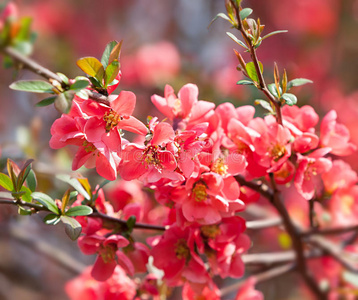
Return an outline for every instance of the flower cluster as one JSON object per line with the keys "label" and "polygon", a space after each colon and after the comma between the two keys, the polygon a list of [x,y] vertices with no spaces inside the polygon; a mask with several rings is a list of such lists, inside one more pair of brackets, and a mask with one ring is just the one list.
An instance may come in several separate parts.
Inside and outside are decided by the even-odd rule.
{"label": "flower cluster", "polygon": [[[245,267],[240,256],[250,248],[250,240],[245,233],[245,221],[236,214],[245,209],[245,203],[255,202],[258,198],[256,193],[239,185],[236,175],[249,180],[268,177],[271,172],[277,185],[285,189],[289,186],[305,200],[319,199],[327,190],[334,195],[331,206],[340,203],[340,210],[335,209],[334,218],[338,220],[348,204],[333,200],[345,198],[356,188],[348,182],[356,183],[356,175],[346,175],[345,184],[337,173],[344,167],[343,162],[332,160],[332,156],[343,156],[351,154],[356,148],[349,141],[349,133],[344,125],[337,123],[336,111],[331,111],[322,119],[318,135],[317,128],[319,117],[312,107],[285,106],[282,111],[283,121],[281,126],[272,115],[262,118],[254,117],[255,109],[250,106],[235,107],[230,103],[223,103],[216,107],[213,103],[198,99],[199,90],[195,84],[185,84],[176,95],[171,85],[165,87],[164,96],[153,95],[151,101],[165,117],[167,121],[161,121],[156,117],[149,117],[146,125],[132,116],[135,106],[135,94],[123,90],[108,106],[91,100],[75,98],[70,113],[55,121],[51,129],[52,137],[50,144],[54,149],[73,144],[79,147],[73,162],[73,169],[96,166],[97,173],[110,181],[116,179],[118,174],[126,181],[139,180],[143,186],[153,190],[156,201],[167,209],[160,212],[166,216],[161,218],[162,225],[168,226],[163,235],[149,238],[146,243],[152,248],[117,235],[113,236],[100,222],[94,228],[88,221],[94,222],[91,217],[82,223],[86,234],[80,238],[79,245],[85,254],[99,254],[91,274],[98,280],[107,280],[119,264],[130,276],[139,271],[145,271],[149,255],[154,258],[153,265],[164,272],[163,279],[167,286],[178,286],[186,284],[196,293],[201,293],[205,287],[215,288],[211,276],[232,277],[243,277]],[[133,202],[124,204],[128,195],[125,187],[119,197],[125,195],[122,204],[118,198],[104,213],[118,217],[112,208],[116,206],[126,220],[132,214],[139,220],[153,210],[145,201],[134,202],[140,193],[130,196]],[[126,141],[123,131],[130,131],[139,135],[135,142]]]}

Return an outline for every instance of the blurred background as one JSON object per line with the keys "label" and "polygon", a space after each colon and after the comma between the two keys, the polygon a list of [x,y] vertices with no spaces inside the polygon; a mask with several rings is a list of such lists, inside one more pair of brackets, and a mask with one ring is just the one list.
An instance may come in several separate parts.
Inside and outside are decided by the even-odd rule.
{"label": "blurred background", "polygon": [[[19,15],[33,17],[33,28],[37,35],[32,57],[50,70],[63,73],[70,78],[83,74],[76,64],[77,59],[86,56],[100,57],[107,43],[112,40],[123,40],[121,59],[122,79],[117,92],[122,89],[133,91],[137,96],[136,116],[143,121],[150,115],[160,115],[150,102],[150,96],[155,93],[162,95],[165,84],[171,84],[177,92],[186,82],[198,84],[201,99],[220,103],[230,101],[236,106],[250,104],[261,95],[252,88],[235,85],[243,77],[236,69],[237,61],[232,49],[242,50],[224,33],[231,29],[226,21],[219,19],[208,29],[209,23],[217,13],[225,11],[224,0],[131,0],[103,0],[99,1],[77,0],[17,0]],[[264,34],[277,30],[287,29],[288,33],[277,35],[265,40],[258,50],[258,56],[264,66],[264,74],[268,82],[273,82],[273,66],[276,61],[281,72],[286,68],[289,79],[303,77],[313,80],[314,84],[292,90],[298,95],[298,105],[311,104],[321,116],[331,109],[337,109],[339,120],[350,129],[352,141],[358,144],[358,38],[358,0],[298,0],[282,1],[243,0],[243,6],[254,8],[253,18],[259,18],[265,26]],[[61,226],[51,227],[43,225],[40,217],[18,217],[15,208],[0,206],[0,299],[68,299],[63,289],[65,282],[79,273],[93,258],[82,255],[75,244],[66,237]],[[19,162],[27,158],[35,158],[34,167],[39,177],[39,190],[45,190],[55,195],[67,187],[52,179],[57,172],[69,173],[71,169],[71,149],[51,150],[48,145],[51,124],[60,115],[53,107],[35,108],[34,104],[45,97],[10,90],[8,86],[16,79],[37,78],[34,74],[24,70],[16,73],[11,69],[0,69],[0,119],[1,169],[7,157]],[[302,290],[297,289],[296,276],[288,275],[284,280],[276,280],[258,285],[268,299],[302,299]],[[346,158],[358,170],[358,160],[355,156]],[[94,185],[97,181],[92,171],[83,174],[91,177]],[[258,116],[263,113],[258,108]]]}

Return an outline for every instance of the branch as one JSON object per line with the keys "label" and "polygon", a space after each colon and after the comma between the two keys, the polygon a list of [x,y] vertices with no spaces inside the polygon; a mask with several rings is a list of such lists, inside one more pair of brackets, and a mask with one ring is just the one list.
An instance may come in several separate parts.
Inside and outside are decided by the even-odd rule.
{"label": "branch", "polygon": [[[30,58],[23,55],[15,49],[11,47],[0,48],[0,51],[9,56],[16,61],[23,67],[43,77],[51,82],[55,80],[61,84],[61,86],[65,88],[68,87],[57,74],[47,69],[39,64],[35,61]],[[86,91],[90,99],[103,104],[109,105],[110,101],[108,97],[99,93],[87,89],[83,91]]]}
{"label": "branch", "polygon": [[268,199],[271,199],[273,196],[273,192],[270,187],[269,187],[261,181],[254,182],[252,181],[245,181],[247,180],[243,177],[239,175],[238,175],[234,177],[239,184],[246,186],[251,189],[259,193],[263,196]]}
{"label": "branch", "polygon": [[358,231],[358,225],[352,225],[354,226],[341,227],[322,229],[314,228],[314,229],[299,233],[303,237],[314,235],[338,235],[347,233],[353,231]]}
{"label": "branch", "polygon": [[256,49],[243,26],[242,21],[240,17],[240,8],[232,1],[231,1],[235,10],[238,23],[235,29],[239,30],[249,48],[249,52],[252,60],[254,64],[257,75],[258,75],[259,83],[258,89],[260,89],[266,96],[275,108],[276,112],[276,117],[277,123],[282,125],[281,102],[276,99],[271,93],[268,89],[259,65],[259,61],[256,53]]}
{"label": "branch", "polygon": [[282,218],[282,220],[287,231],[291,238],[296,255],[297,269],[306,283],[310,288],[313,293],[317,296],[317,299],[327,299],[327,294],[320,290],[320,289],[313,277],[308,273],[307,265],[304,253],[304,246],[299,232],[292,222],[290,217],[282,201],[278,190],[272,173],[270,173],[271,184],[272,184],[274,190],[274,194],[271,200],[274,206]]}

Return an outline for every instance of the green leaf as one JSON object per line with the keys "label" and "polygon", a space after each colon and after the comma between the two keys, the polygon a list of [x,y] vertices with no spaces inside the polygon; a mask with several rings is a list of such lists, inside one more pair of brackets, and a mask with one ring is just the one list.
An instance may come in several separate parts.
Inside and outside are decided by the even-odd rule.
{"label": "green leaf", "polygon": [[241,80],[237,82],[237,85],[254,85],[254,82],[253,82],[249,80]]}
{"label": "green leaf", "polygon": [[13,189],[13,184],[10,178],[10,177],[3,173],[0,173],[0,186],[1,186],[7,190],[9,191],[13,191],[14,187]]}
{"label": "green leaf", "polygon": [[94,77],[89,77],[89,79],[94,87],[97,88],[102,88],[102,84]]}
{"label": "green leaf", "polygon": [[81,184],[77,179],[78,178],[73,178],[70,176],[66,174],[60,174],[56,176],[56,178],[69,184],[88,200],[92,199],[91,198],[90,196],[86,191]]}
{"label": "green leaf", "polygon": [[226,32],[227,35],[235,42],[239,45],[243,47],[244,49],[248,50],[248,48],[245,44],[245,43],[238,39],[236,36],[229,32]]}
{"label": "green leaf", "polygon": [[269,111],[271,113],[273,113],[273,110],[269,102],[265,100],[260,99],[256,99],[258,100],[255,100],[254,104],[256,105],[260,105],[261,106],[265,109]]}
{"label": "green leaf", "polygon": [[93,212],[92,208],[88,206],[83,205],[79,206],[76,206],[69,208],[65,214],[67,216],[73,217],[78,216],[84,216],[92,214]]}
{"label": "green leaf", "polygon": [[28,41],[20,41],[15,43],[14,48],[23,55],[27,56],[31,55],[33,49],[33,45]]}
{"label": "green leaf", "polygon": [[17,190],[20,190],[24,183],[31,169],[31,164],[34,160],[32,159],[28,159],[30,160],[27,160],[20,171],[18,175],[17,184]]}
{"label": "green leaf", "polygon": [[131,233],[133,230],[134,226],[136,222],[136,217],[134,216],[130,216],[127,221],[126,223],[128,228],[129,233]]}
{"label": "green leaf", "polygon": [[55,214],[48,214],[48,215],[44,217],[43,221],[48,225],[55,225],[59,223],[60,221],[60,216],[59,216]]}
{"label": "green leaf", "polygon": [[[250,62],[246,64],[246,71],[249,76],[253,81],[258,82],[259,82],[259,78],[256,72],[256,70],[255,66],[253,62]],[[263,72],[263,67],[261,62],[259,62],[259,64],[261,72]]]}
{"label": "green leaf", "polygon": [[24,193],[21,196],[22,200],[24,200],[26,202],[31,202],[32,200],[32,196],[31,198],[32,191],[28,188],[26,186],[22,186],[21,191],[22,192]]}
{"label": "green leaf", "polygon": [[21,215],[31,215],[32,213],[31,209],[26,209],[20,206],[18,208],[18,214]]}
{"label": "green leaf", "polygon": [[293,87],[300,86],[310,83],[312,83],[314,82],[308,79],[302,78],[296,78],[298,79],[294,79],[288,82],[287,87],[287,89],[289,89]]}
{"label": "green leaf", "polygon": [[65,75],[62,73],[58,73],[60,72],[56,73],[67,86],[69,83],[69,78]]}
{"label": "green leaf", "polygon": [[18,81],[11,84],[10,87],[11,89],[16,90],[29,92],[40,93],[54,93],[53,91],[53,87],[49,82],[38,80],[31,80],[27,81],[23,80],[25,81]]}
{"label": "green leaf", "polygon": [[86,88],[89,84],[88,80],[79,80],[77,81],[73,84],[70,86],[70,89],[75,91],[79,91]]}
{"label": "green leaf", "polygon": [[248,16],[252,14],[253,10],[250,8],[245,8],[241,10],[239,14],[241,19],[242,20],[243,20],[248,17]]}
{"label": "green leaf", "polygon": [[75,93],[73,92],[75,91],[69,90],[58,95],[55,100],[54,105],[57,110],[62,113],[68,113],[71,107],[73,98],[74,98]]}
{"label": "green leaf", "polygon": [[26,183],[29,189],[33,192],[36,190],[37,185],[37,181],[36,176],[33,170],[31,169],[26,179]]}
{"label": "green leaf", "polygon": [[88,93],[84,90],[79,90],[81,91],[76,92],[76,96],[77,96],[85,100],[87,100],[89,97]]}
{"label": "green leaf", "polygon": [[278,94],[276,89],[276,85],[273,83],[267,85],[268,89],[273,96],[277,98],[278,98]]}
{"label": "green leaf", "polygon": [[97,58],[93,57],[86,57],[79,59],[77,62],[77,66],[83,71],[90,76],[96,78],[101,82],[103,78],[104,74],[104,68],[100,61]]}
{"label": "green leaf", "polygon": [[[105,70],[107,67],[109,63],[110,65],[110,58],[112,50],[119,44],[117,41],[112,41],[107,44],[105,49],[103,53],[101,58],[101,62]],[[116,60],[118,57],[117,55]],[[118,54],[119,56],[119,51]]]}
{"label": "green leaf", "polygon": [[117,60],[113,60],[108,66],[105,71],[104,81],[105,85],[105,87],[115,79],[118,74],[120,70],[120,64]]}
{"label": "green leaf", "polygon": [[275,31],[268,34],[263,37],[262,36],[262,40],[266,39],[267,38],[280,33],[285,33],[289,31],[286,30],[277,30],[279,31]]}
{"label": "green leaf", "polygon": [[16,36],[16,40],[17,39],[21,41],[22,40],[28,40],[30,36],[30,29],[32,21],[32,18],[28,17],[22,17],[20,23],[20,29]]}
{"label": "green leaf", "polygon": [[46,194],[39,192],[33,192],[31,195],[33,199],[34,199],[43,205],[47,208],[52,212],[58,215],[60,212],[55,202],[51,197]]}
{"label": "green leaf", "polygon": [[66,216],[61,216],[61,220],[65,226],[65,230],[66,234],[70,237],[70,239],[74,241],[75,240],[80,236],[82,229],[80,223],[73,218]]}
{"label": "green leaf", "polygon": [[294,94],[288,93],[284,93],[282,96],[282,97],[285,101],[286,104],[290,106],[295,105],[297,102],[297,98]]}
{"label": "green leaf", "polygon": [[209,28],[216,19],[221,18],[228,21],[229,22],[233,25],[233,22],[226,14],[222,13],[218,13],[212,20],[209,24],[208,27]]}
{"label": "green leaf", "polygon": [[47,98],[46,98],[42,100],[35,104],[37,105],[34,106],[39,107],[44,107],[50,105],[54,103],[56,98],[58,97],[56,96],[52,96]]}

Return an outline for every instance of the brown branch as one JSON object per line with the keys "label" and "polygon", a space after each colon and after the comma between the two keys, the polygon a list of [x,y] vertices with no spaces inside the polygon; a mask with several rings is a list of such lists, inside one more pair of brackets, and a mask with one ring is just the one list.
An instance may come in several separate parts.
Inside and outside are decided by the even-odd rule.
{"label": "brown branch", "polygon": [[273,193],[272,189],[262,182],[260,181],[255,182],[253,181],[246,181],[246,179],[240,175],[235,176],[235,178],[239,184],[246,186],[251,189],[259,193],[263,196],[268,199],[270,199],[273,197]]}
{"label": "brown branch", "polygon": [[322,250],[325,253],[329,255],[343,266],[350,271],[355,273],[358,274],[358,267],[356,267],[358,262],[356,255],[352,255],[352,254],[348,252],[343,250],[342,247],[322,237],[318,236],[311,236],[307,241],[311,244]]}
{"label": "brown branch", "polygon": [[[68,87],[66,83],[62,81],[61,77],[60,77],[55,73],[42,66],[32,59],[23,55],[15,49],[11,47],[0,48],[0,51],[9,56],[16,61],[23,67],[33,72],[34,73],[39,75],[48,80],[52,83],[53,80],[57,81],[64,89]],[[89,90],[85,90],[88,95],[90,99],[104,104],[109,105],[110,101],[108,97],[99,93]]]}
{"label": "brown branch", "polygon": [[272,202],[274,206],[282,218],[282,220],[287,231],[291,238],[294,250],[295,250],[296,254],[297,269],[306,283],[310,288],[312,292],[316,295],[317,299],[327,299],[327,294],[320,290],[320,289],[313,277],[309,274],[305,257],[304,252],[304,245],[298,230],[294,225],[280,197],[280,194],[276,187],[276,184],[273,177],[273,173],[270,173],[271,183],[273,187],[274,191]]}
{"label": "brown branch", "polygon": [[343,234],[354,231],[358,231],[358,225],[352,225],[354,226],[340,227],[333,228],[321,229],[316,228],[306,231],[302,232],[299,234],[303,237],[314,235],[338,235]]}
{"label": "brown branch", "polygon": [[282,219],[277,217],[278,218],[262,219],[264,220],[247,221],[246,224],[246,228],[249,229],[253,230],[266,228],[273,227],[277,226],[282,225]]}

